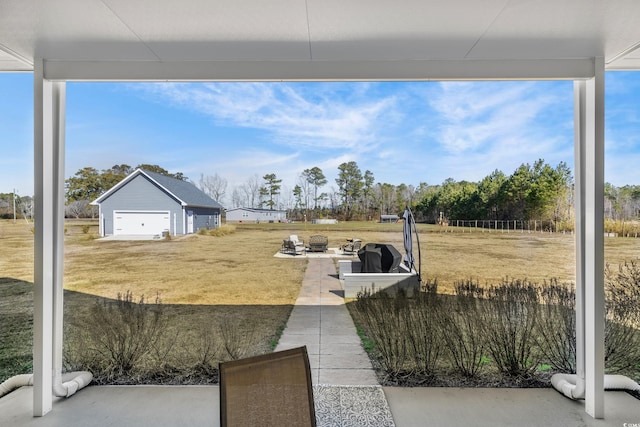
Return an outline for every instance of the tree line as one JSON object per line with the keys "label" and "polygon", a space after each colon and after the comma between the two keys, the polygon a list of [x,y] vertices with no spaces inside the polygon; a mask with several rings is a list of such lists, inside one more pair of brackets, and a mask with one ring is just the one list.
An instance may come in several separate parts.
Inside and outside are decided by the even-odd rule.
{"label": "tree line", "polygon": [[551,167],[541,159],[532,164],[522,164],[509,176],[497,169],[478,182],[458,181],[447,179],[440,185],[428,187],[427,192],[416,207],[428,222],[444,222],[452,220],[469,220],[473,219],[492,220],[538,220],[554,222],[571,220],[573,201],[573,179],[571,171],[563,161],[555,167]]}
{"label": "tree line", "polygon": [[16,193],[0,193],[0,218],[5,219],[18,219],[31,220],[33,217],[33,198],[30,196],[21,196]]}
{"label": "tree line", "polygon": [[[377,220],[381,214],[401,214],[405,206],[411,207],[418,221],[433,223],[444,223],[454,220],[542,220],[555,224],[573,221],[574,182],[571,170],[563,161],[554,167],[540,159],[532,164],[522,164],[509,175],[497,169],[478,182],[449,178],[440,184],[432,185],[422,182],[417,185],[376,182],[374,174],[371,170],[362,171],[355,160],[339,164],[337,177],[331,184],[320,167],[316,166],[302,171],[292,187],[288,186],[273,172],[249,177],[247,181],[234,187],[227,198],[228,181],[217,174],[211,175],[201,174],[200,179],[193,183],[211,197],[229,208],[240,207],[287,210],[291,219],[298,220],[328,217],[344,220]],[[172,173],[158,165],[140,164],[135,169],[123,163],[101,171],[88,167],[82,168],[66,181],[67,216],[82,217],[95,215],[95,210],[90,203],[137,168],[141,168],[182,180],[190,180],[180,172]],[[637,219],[640,213],[640,186],[630,185],[619,187],[606,183],[604,204],[606,219],[629,220]]]}

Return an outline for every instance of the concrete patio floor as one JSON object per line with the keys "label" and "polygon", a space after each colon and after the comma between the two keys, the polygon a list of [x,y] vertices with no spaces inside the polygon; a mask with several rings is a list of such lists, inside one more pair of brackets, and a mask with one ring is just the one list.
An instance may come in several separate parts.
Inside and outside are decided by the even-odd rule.
{"label": "concrete patio floor", "polygon": [[[381,387],[387,402],[370,409],[377,410],[383,406],[393,419],[383,424],[368,414],[367,402],[346,399],[346,403],[361,411],[362,416],[349,418],[335,407],[318,418],[318,426],[394,426],[401,427],[426,426],[562,426],[573,427],[610,426],[625,427],[640,426],[640,401],[624,392],[605,392],[605,420],[594,420],[584,412],[584,401],[572,401],[552,389],[418,388]],[[38,426],[42,427],[105,426],[219,426],[219,388],[215,386],[90,386],[67,399],[56,399],[52,411],[42,418],[32,417],[32,387],[24,387],[0,398],[0,426]],[[349,394],[353,386],[366,386],[359,389],[379,388],[376,376],[363,349],[342,297],[341,288],[333,260],[328,257],[317,257],[309,262],[298,299],[276,350],[306,345],[309,354],[317,406],[319,398],[319,388],[335,386]]]}
{"label": "concrete patio floor", "polygon": [[[583,401],[571,401],[552,389],[484,389],[383,387],[396,427],[433,426],[437,427],[474,426],[480,427],[509,426],[535,426],[596,427],[602,426],[629,427],[640,424],[640,401],[624,392],[605,392],[606,415],[604,420],[594,420],[585,413]],[[67,399],[59,399],[54,402],[53,410],[43,418],[32,417],[32,387],[24,387],[9,394],[0,399],[0,426],[51,427],[152,426],[156,427],[181,426],[219,426],[219,390],[217,386],[90,386]],[[360,425],[352,423],[342,424],[337,420],[331,423],[319,423],[319,427],[325,426]]]}

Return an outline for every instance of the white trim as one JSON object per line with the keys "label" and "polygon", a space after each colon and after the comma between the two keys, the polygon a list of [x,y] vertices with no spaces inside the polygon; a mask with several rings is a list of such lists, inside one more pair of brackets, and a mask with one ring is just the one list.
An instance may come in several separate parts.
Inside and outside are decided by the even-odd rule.
{"label": "white trim", "polygon": [[594,418],[604,418],[604,331],[605,315],[604,292],[604,210],[602,201],[604,196],[604,67],[602,58],[596,58],[599,72],[592,80],[574,82],[575,169],[576,237],[576,365],[578,388],[584,387],[585,411]]}
{"label": "white trim", "polygon": [[0,44],[0,51],[2,51],[13,58],[17,61],[24,64],[28,67],[22,71],[28,71],[35,70],[34,62],[28,58],[18,53],[7,46],[3,44]]}
{"label": "white trim", "polygon": [[605,313],[604,290],[604,113],[604,58],[596,58],[596,74],[594,78],[584,82],[585,88],[585,104],[586,108],[584,173],[585,183],[584,189],[585,201],[585,262],[584,266],[585,306],[585,385],[585,411],[594,418],[604,418],[604,333]]}
{"label": "white trim", "polygon": [[64,155],[65,83],[48,81],[43,78],[43,62],[37,58],[34,65],[34,185],[35,201],[34,275],[33,368],[33,416],[43,416],[52,409],[53,374],[62,368],[62,302],[64,220]]}
{"label": "white trim", "polygon": [[64,291],[63,287],[64,273],[64,238],[65,184],[65,129],[66,107],[66,82],[52,82],[54,102],[53,113],[53,128],[55,143],[57,149],[56,158],[54,158],[54,170],[57,174],[53,185],[56,202],[57,217],[54,224],[55,229],[54,238],[54,271],[53,294],[53,317],[52,321],[53,333],[52,337],[53,343],[53,357],[52,361],[53,375],[51,392],[53,395],[57,384],[62,384],[63,353],[64,309]]}
{"label": "white trim", "polygon": [[585,164],[585,158],[586,112],[585,81],[574,81],[574,174],[575,184],[574,188],[575,224],[576,286],[576,383],[579,390],[577,394],[583,397],[585,376],[585,303],[585,254],[586,250],[585,243],[586,233],[584,217],[586,213],[585,196],[584,192],[586,180],[584,176]]}
{"label": "white trim", "polygon": [[126,81],[199,81],[324,81],[329,80],[352,81],[418,80],[494,80],[517,79],[524,80],[587,79],[595,75],[593,58],[568,58],[564,59],[531,59],[525,60],[503,59],[481,60],[468,59],[462,60],[321,61],[306,60],[292,61],[180,61],[171,62],[149,61],[63,61],[49,60],[44,63],[46,77],[53,80]]}
{"label": "white trim", "polygon": [[175,199],[180,202],[181,206],[185,206],[188,204],[150,176],[143,170],[138,168],[106,192],[97,198],[95,201],[91,202],[93,205],[102,203],[102,201],[131,181],[139,175],[143,175],[159,187],[166,193]]}

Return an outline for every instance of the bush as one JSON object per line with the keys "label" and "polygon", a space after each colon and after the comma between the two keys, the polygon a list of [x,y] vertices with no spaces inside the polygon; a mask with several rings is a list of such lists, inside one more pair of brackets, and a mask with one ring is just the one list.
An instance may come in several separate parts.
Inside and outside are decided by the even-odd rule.
{"label": "bush", "polygon": [[483,334],[486,340],[487,348],[499,371],[503,374],[512,377],[528,378],[535,372],[538,366],[537,356],[534,351],[535,346],[534,331],[538,317],[538,293],[536,287],[530,282],[515,279],[510,282],[504,281],[501,285],[488,287],[486,294],[486,300],[483,305],[482,316]]}
{"label": "bush", "polygon": [[428,283],[425,288],[425,292],[421,292],[413,298],[408,299],[403,293],[398,298],[403,298],[407,300],[408,306],[408,311],[401,316],[404,321],[403,329],[407,332],[407,341],[408,353],[417,374],[422,377],[434,377],[443,347],[442,340],[442,335],[439,329],[439,320],[441,311],[437,289],[437,283]]}
{"label": "bush", "polygon": [[608,372],[620,373],[631,372],[640,366],[640,334],[638,330],[640,326],[640,267],[636,262],[632,261],[620,265],[616,271],[608,266],[605,271],[606,313],[605,336],[605,366]]}
{"label": "bush", "polygon": [[372,295],[367,291],[359,294],[357,299],[352,305],[352,312],[359,326],[358,330],[367,350],[374,353],[386,374],[392,379],[407,375],[419,381],[434,377],[443,352],[442,334],[439,329],[440,304],[436,283],[427,283],[426,291],[409,298],[403,291],[394,296],[383,293]]}
{"label": "bush", "polygon": [[540,291],[542,305],[540,309],[537,331],[537,344],[542,354],[543,359],[556,371],[572,373],[576,373],[576,333],[575,290],[566,285],[561,285],[553,278],[549,283],[545,283]]}
{"label": "bush", "polygon": [[455,296],[441,298],[440,316],[438,318],[440,331],[444,345],[450,356],[452,364],[459,373],[466,377],[476,377],[484,365],[483,355],[485,347],[481,319],[481,301],[477,298],[483,295],[483,289],[470,280],[462,282],[455,283]]}
{"label": "bush", "polygon": [[116,301],[102,302],[97,301],[92,307],[87,315],[76,321],[75,334],[70,341],[76,357],[69,363],[74,364],[82,363],[99,375],[111,378],[129,375],[145,358],[149,356],[156,345],[162,339],[167,323],[167,319],[164,315],[164,311],[158,296],[154,305],[145,304],[144,296],[136,303],[131,292],[127,291],[124,295],[119,293]]}
{"label": "bush", "polygon": [[375,350],[379,357],[380,362],[385,373],[392,377],[396,377],[405,371],[405,366],[408,356],[406,326],[408,322],[405,318],[408,311],[408,300],[403,294],[392,298],[385,293],[377,294],[374,298],[367,290],[364,293],[359,294],[355,303],[355,309],[367,335],[375,342]]}
{"label": "bush", "polygon": [[224,224],[219,227],[211,229],[199,229],[197,232],[198,235],[207,235],[217,237],[221,237],[227,235],[232,234],[236,232],[236,228],[234,225]]}
{"label": "bush", "polygon": [[228,318],[224,318],[220,324],[221,344],[225,353],[231,360],[235,360],[254,355],[255,349],[251,350],[251,345],[254,341],[251,331],[246,329],[242,324],[239,324],[232,319]]}
{"label": "bush", "polygon": [[[472,280],[462,281],[455,283],[455,295],[437,295],[435,283],[428,283],[421,293],[410,299],[401,293],[394,297],[383,294],[361,293],[350,307],[360,334],[370,354],[374,354],[382,370],[391,378],[414,384],[433,377],[443,362],[448,362],[459,375],[482,382],[480,375],[489,366],[513,380],[534,379],[540,362],[547,364],[554,371],[576,373],[576,340],[575,287],[569,284],[560,284],[553,279],[539,286],[525,280],[504,281],[499,285],[483,287]],[[617,269],[605,268],[606,303],[605,344],[605,365],[607,372],[625,374],[637,380],[640,376],[640,265],[634,261],[622,264]],[[493,363],[487,363],[486,355],[490,355]]]}

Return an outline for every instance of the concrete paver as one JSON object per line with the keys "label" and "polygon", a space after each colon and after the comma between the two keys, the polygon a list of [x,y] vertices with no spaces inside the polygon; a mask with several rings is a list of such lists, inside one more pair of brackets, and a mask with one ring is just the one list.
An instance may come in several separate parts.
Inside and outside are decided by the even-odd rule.
{"label": "concrete paver", "polygon": [[313,384],[346,385],[378,385],[377,379],[368,357],[363,348],[342,296],[342,289],[333,260],[329,258],[310,258],[307,266],[300,293],[278,345],[276,351],[307,345]]}

